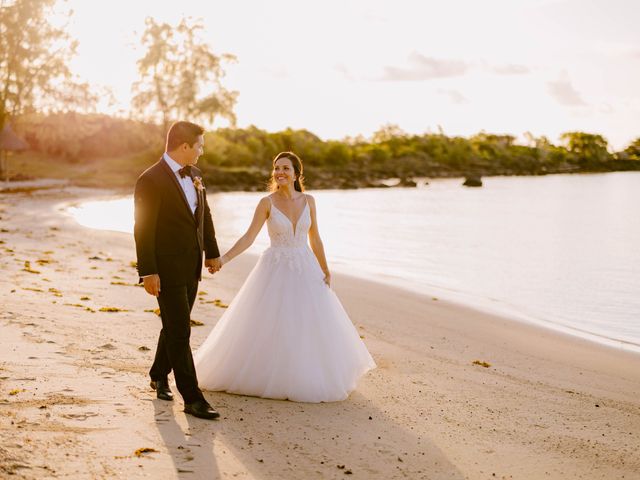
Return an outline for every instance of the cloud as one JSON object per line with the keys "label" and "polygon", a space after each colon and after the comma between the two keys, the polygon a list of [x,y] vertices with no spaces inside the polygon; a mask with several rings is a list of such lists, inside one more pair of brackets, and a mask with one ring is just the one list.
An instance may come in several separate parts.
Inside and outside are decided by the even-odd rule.
{"label": "cloud", "polygon": [[548,93],[559,103],[566,106],[585,106],[586,102],[582,98],[577,90],[573,86],[568,78],[563,78],[557,81],[552,81],[548,82]]}
{"label": "cloud", "polygon": [[378,24],[388,24],[389,22],[388,18],[385,16],[381,14],[375,13],[372,11],[367,11],[363,13],[363,18],[367,21]]}
{"label": "cloud", "polygon": [[424,56],[418,53],[414,53],[409,56],[410,67],[402,67],[388,66],[384,67],[384,74],[381,80],[390,81],[421,81],[439,78],[451,77],[464,75],[467,71],[469,67],[466,63],[454,60],[442,60]]}
{"label": "cloud", "polygon": [[341,63],[337,63],[339,64],[334,65],[334,69],[339,73],[346,79],[351,80],[355,79],[354,78],[350,71],[345,64]]}
{"label": "cloud", "polygon": [[445,89],[438,89],[438,93],[444,95],[448,96],[452,103],[457,104],[464,104],[469,103],[469,100],[457,90]]}
{"label": "cloud", "polygon": [[475,65],[461,61],[446,59],[437,59],[432,57],[428,57],[414,51],[408,58],[409,66],[404,67],[392,66],[385,66],[383,75],[381,79],[387,81],[421,81],[442,78],[452,77],[465,75],[471,69],[483,68],[495,74],[502,75],[518,75],[527,74],[531,71],[527,66],[516,64],[510,64],[490,66],[485,64],[479,65]]}
{"label": "cloud", "polygon": [[615,113],[615,108],[608,103],[604,103],[606,104],[602,104],[598,109],[600,113],[605,114],[610,114]]}
{"label": "cloud", "polygon": [[497,74],[502,75],[515,75],[526,74],[530,72],[530,69],[524,65],[508,64],[509,65],[497,66],[491,67],[491,71]]}
{"label": "cloud", "polygon": [[264,74],[279,80],[290,78],[290,74],[286,66],[280,65],[268,65],[270,66],[265,66],[260,69]]}

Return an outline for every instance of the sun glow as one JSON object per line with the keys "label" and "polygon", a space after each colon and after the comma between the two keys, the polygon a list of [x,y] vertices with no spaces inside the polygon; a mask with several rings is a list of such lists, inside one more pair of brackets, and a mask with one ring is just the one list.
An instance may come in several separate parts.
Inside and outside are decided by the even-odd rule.
{"label": "sun glow", "polygon": [[259,2],[195,2],[143,1],[69,2],[75,11],[70,31],[80,42],[74,69],[93,84],[112,88],[117,105],[100,105],[105,111],[127,113],[138,59],[143,54],[138,39],[147,16],[172,23],[184,16],[203,17],[207,39],[216,53],[233,53],[239,62],[227,68],[226,87],[240,92],[236,110],[239,127],[254,125],[272,131],[287,128],[305,128],[327,139],[371,133],[384,124],[394,123],[412,134],[443,129],[448,135],[470,135],[482,130],[499,133],[546,135],[555,141],[562,131],[581,130],[604,134],[615,148],[622,148],[638,135],[640,100],[635,86],[640,82],[640,33],[635,27],[640,19],[640,5],[620,1],[530,0],[517,2],[461,0],[449,3],[361,1],[312,4],[291,1]]}
{"label": "sun glow", "polygon": [[85,227],[129,233],[133,232],[133,198],[121,198],[109,201],[94,201],[83,203],[82,205],[69,207],[66,211],[75,218],[76,221]]}

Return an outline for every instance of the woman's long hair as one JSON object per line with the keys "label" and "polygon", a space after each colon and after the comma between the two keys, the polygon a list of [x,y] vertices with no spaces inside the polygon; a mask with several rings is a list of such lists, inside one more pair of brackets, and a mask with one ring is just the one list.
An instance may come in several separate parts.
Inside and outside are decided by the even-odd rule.
{"label": "woman's long hair", "polygon": [[303,165],[301,160],[295,153],[288,151],[277,153],[272,162],[272,171],[271,176],[268,182],[268,191],[273,192],[277,191],[279,187],[274,177],[273,171],[274,172],[276,161],[283,158],[288,158],[291,162],[293,166],[295,176],[294,187],[296,191],[303,192],[305,189],[303,171]]}

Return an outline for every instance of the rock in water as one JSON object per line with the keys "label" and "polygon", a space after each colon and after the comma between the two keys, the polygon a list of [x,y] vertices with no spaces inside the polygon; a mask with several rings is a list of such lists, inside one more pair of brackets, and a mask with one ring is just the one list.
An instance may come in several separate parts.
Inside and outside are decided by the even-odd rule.
{"label": "rock in water", "polygon": [[398,186],[405,187],[415,187],[418,185],[417,184],[413,179],[405,177],[401,178],[399,183]]}
{"label": "rock in water", "polygon": [[480,177],[476,176],[467,176],[463,184],[464,186],[473,187],[481,187],[482,185],[482,181]]}

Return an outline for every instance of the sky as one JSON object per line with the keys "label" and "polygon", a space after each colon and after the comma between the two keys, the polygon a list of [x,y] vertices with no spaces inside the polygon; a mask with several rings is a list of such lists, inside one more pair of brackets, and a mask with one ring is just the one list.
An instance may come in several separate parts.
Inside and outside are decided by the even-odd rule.
{"label": "sky", "polygon": [[[253,125],[272,132],[290,127],[309,130],[325,140],[361,135],[368,137],[385,124],[395,124],[408,133],[443,132],[448,135],[470,136],[481,131],[514,135],[523,140],[525,131],[557,142],[561,132],[577,130],[605,135],[613,149],[622,149],[640,134],[640,2],[634,0],[340,0],[309,2],[290,0],[250,1],[144,0],[113,0],[106,2],[71,0],[67,3],[75,12],[68,30],[80,43],[72,68],[82,78],[95,85],[112,88],[118,104],[114,107],[101,106],[108,113],[128,111],[132,84],[137,78],[136,60],[145,54],[139,40],[146,16],[174,24],[183,17],[202,18],[205,29],[202,36],[216,54],[229,53],[237,56],[237,63],[226,67],[225,87],[240,92],[235,109],[238,127]],[[222,119],[212,127],[227,125]]]}

